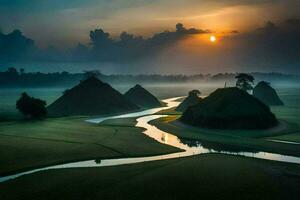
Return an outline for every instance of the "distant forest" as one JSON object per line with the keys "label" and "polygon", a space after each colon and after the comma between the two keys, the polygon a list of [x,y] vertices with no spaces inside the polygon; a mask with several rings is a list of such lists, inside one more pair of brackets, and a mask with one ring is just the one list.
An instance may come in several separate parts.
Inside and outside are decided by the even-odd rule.
{"label": "distant forest", "polygon": [[[238,73],[221,73],[213,75],[209,74],[183,75],[165,75],[151,74],[129,75],[107,75],[103,74],[99,71],[87,71],[80,73],[59,72],[51,73],[31,72],[27,72],[23,69],[18,70],[12,67],[7,69],[8,70],[0,73],[0,87],[4,88],[11,87],[67,87],[72,86],[84,79],[88,76],[92,74],[96,76],[101,80],[108,83],[113,84],[138,84],[136,83],[145,84],[180,83],[195,83],[199,82],[204,83],[232,83],[235,81],[235,77]],[[268,81],[272,83],[291,83],[300,84],[300,75],[292,75],[277,73],[266,73],[252,72],[254,73],[249,73],[255,77],[255,82],[262,80]]]}

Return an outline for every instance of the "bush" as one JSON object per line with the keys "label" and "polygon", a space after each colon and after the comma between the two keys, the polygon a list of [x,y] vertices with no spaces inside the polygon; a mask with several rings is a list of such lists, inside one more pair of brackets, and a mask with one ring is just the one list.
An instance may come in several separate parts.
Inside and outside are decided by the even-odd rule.
{"label": "bush", "polygon": [[39,119],[44,118],[47,114],[46,106],[46,102],[42,100],[35,98],[31,97],[26,93],[22,93],[21,97],[20,98],[16,103],[16,106],[19,111],[26,117],[34,118],[35,119]]}

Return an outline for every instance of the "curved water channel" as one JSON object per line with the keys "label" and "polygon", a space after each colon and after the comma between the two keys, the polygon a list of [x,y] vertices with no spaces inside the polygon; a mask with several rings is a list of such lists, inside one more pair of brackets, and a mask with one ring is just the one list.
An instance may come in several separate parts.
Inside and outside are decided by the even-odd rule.
{"label": "curved water channel", "polygon": [[217,151],[203,144],[203,141],[181,139],[174,135],[163,131],[154,126],[149,124],[150,121],[163,117],[168,115],[159,115],[154,113],[175,107],[180,103],[175,101],[182,97],[177,97],[164,100],[167,106],[158,108],[150,109],[143,111],[120,115],[115,116],[98,118],[86,120],[86,122],[93,123],[100,123],[106,120],[111,119],[125,118],[134,117],[138,117],[136,127],[140,127],[145,129],[144,134],[152,138],[161,143],[182,149],[184,151],[177,153],[173,153],[156,156],[129,158],[94,160],[82,161],[69,163],[50,166],[27,171],[8,176],[0,177],[0,182],[2,182],[19,177],[23,175],[30,174],[41,171],[52,169],[72,168],[89,167],[99,167],[120,165],[127,164],[138,163],[150,161],[162,160],[174,158],[184,157],[207,153],[220,153],[234,155],[241,155],[243,156],[277,161],[300,164],[300,157],[289,156],[285,155],[271,153],[265,152],[251,152],[246,150],[242,151],[219,150]]}

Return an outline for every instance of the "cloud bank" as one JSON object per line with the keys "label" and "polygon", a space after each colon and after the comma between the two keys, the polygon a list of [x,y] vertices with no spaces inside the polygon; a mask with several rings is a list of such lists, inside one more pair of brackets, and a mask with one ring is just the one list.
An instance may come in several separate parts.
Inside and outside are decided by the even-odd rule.
{"label": "cloud bank", "polygon": [[7,34],[0,33],[0,52],[1,50],[0,59],[9,61],[24,60],[33,60],[56,61],[108,61],[119,62],[137,60],[143,59],[145,57],[150,57],[158,53],[163,49],[190,35],[211,33],[210,31],[193,28],[186,29],[182,23],[177,23],[175,31],[167,31],[156,33],[151,37],[146,39],[141,36],[137,36],[123,31],[117,39],[111,38],[110,33],[106,32],[102,29],[96,29],[89,32],[90,40],[88,44],[83,44],[79,43],[76,48],[65,51],[55,48],[51,46],[46,49],[41,49],[35,46],[33,40],[24,36],[20,30],[16,30],[11,33]]}
{"label": "cloud bank", "polygon": [[[214,33],[213,31],[194,28],[187,28],[181,23],[177,24],[174,31],[168,31],[158,32],[147,38],[124,32],[117,37],[112,37],[111,34],[100,28],[90,31],[89,36],[89,42],[85,44],[79,43],[76,48],[72,48],[65,50],[61,50],[51,46],[45,49],[38,48],[32,39],[26,37],[18,30],[8,34],[0,33],[0,57],[1,61],[59,61],[86,62],[88,61],[118,63],[129,68],[126,72],[167,73],[209,73],[239,71],[269,71],[293,73],[300,73],[299,65],[300,61],[300,19],[296,18],[291,18],[280,23],[266,22],[264,26],[257,28],[252,31],[244,32],[233,30],[225,34],[221,34],[217,43],[213,45],[207,39],[203,40],[202,36],[205,38]],[[130,67],[131,63],[139,63],[131,68]]]}

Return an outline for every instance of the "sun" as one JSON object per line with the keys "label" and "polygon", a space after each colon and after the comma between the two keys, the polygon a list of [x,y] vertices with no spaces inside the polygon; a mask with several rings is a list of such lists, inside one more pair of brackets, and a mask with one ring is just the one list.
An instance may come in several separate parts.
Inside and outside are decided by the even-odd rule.
{"label": "sun", "polygon": [[210,41],[213,42],[215,42],[216,41],[216,37],[213,35],[210,36]]}

